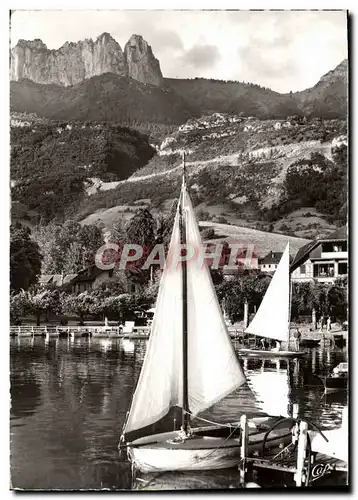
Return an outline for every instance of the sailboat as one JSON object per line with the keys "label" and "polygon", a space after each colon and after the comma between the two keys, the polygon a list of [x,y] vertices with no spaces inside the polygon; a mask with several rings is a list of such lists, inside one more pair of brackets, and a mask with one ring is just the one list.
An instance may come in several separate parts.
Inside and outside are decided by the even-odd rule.
{"label": "sailboat", "polygon": [[246,355],[258,357],[283,357],[296,358],[305,355],[305,351],[295,351],[289,350],[290,338],[291,295],[290,271],[289,254],[289,243],[288,243],[259,308],[252,321],[245,331],[247,333],[266,338],[272,339],[287,344],[287,349],[275,348],[270,350],[258,349],[250,349],[242,348],[239,352]]}
{"label": "sailboat", "polygon": [[[239,423],[222,424],[191,428],[191,420],[197,416],[246,382],[244,373],[235,352],[224,321],[207,265],[203,258],[180,261],[183,249],[200,251],[202,247],[199,230],[185,181],[185,162],[183,181],[166,262],[161,278],[150,337],[138,382],[124,426],[119,445],[120,450],[127,449],[127,455],[136,470],[145,473],[168,471],[181,471],[222,469],[238,465],[240,460],[241,432]],[[249,451],[260,448],[266,432],[278,418],[260,417],[249,421]],[[131,440],[130,435],[146,432],[152,426],[168,415],[174,407],[181,413],[181,426],[171,431],[147,435]],[[271,434],[269,445],[278,444],[292,439],[289,427],[274,430]]]}

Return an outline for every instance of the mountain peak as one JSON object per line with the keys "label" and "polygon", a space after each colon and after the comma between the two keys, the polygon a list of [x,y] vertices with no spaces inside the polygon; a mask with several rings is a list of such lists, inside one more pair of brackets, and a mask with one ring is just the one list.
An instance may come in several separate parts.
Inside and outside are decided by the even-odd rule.
{"label": "mountain peak", "polygon": [[151,47],[141,35],[133,34],[130,38],[125,46],[124,51],[128,66],[129,76],[144,83],[149,83],[158,86],[162,86],[163,79],[159,62],[154,56]]}
{"label": "mountain peak", "polygon": [[337,65],[334,69],[329,71],[324,75],[321,78],[318,83],[318,84],[323,83],[330,83],[335,80],[340,79],[341,79],[346,82],[347,82],[348,76],[348,59],[344,59],[342,62]]}

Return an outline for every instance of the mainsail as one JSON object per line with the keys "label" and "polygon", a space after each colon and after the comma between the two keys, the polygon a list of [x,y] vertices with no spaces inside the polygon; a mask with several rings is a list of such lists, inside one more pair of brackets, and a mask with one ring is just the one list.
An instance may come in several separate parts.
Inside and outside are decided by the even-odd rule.
{"label": "mainsail", "polygon": [[184,182],[183,184],[165,268],[162,275],[148,347],[124,431],[126,433],[139,429],[154,423],[166,415],[173,406],[183,407],[183,316],[182,271],[178,256],[181,252],[180,237],[180,210],[185,221],[186,235],[186,242],[189,248],[194,249],[195,255],[187,264],[187,320],[188,332],[187,379],[189,410],[191,414],[195,415],[217,402],[245,382],[245,377],[234,350],[223,318],[206,262],[202,258],[202,247],[200,235],[193,208]]}
{"label": "mainsail", "polygon": [[289,258],[289,243],[286,248],[259,308],[252,321],[245,332],[248,333],[281,341],[289,341],[290,315],[290,306],[291,302],[290,291]]}

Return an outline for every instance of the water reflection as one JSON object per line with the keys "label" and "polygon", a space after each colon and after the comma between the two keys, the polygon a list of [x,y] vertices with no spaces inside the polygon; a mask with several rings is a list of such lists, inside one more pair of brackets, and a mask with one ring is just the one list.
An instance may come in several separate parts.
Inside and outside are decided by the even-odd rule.
{"label": "water reflection", "polygon": [[[130,403],[146,350],[147,341],[91,338],[59,339],[36,338],[11,338],[11,473],[13,486],[21,488],[67,489],[100,488],[118,489],[131,487],[131,470],[125,456],[118,457],[118,440]],[[340,362],[346,360],[345,350],[334,350],[327,354],[327,349],[317,348],[300,360],[270,360],[248,359],[242,361],[249,382],[205,412],[201,416],[217,422],[237,421],[244,412],[250,415],[267,413],[276,414],[291,414],[293,403],[298,403],[300,414],[309,418],[322,428],[334,428],[340,425],[342,408],[347,405],[347,392],[324,395],[322,384],[316,375],[324,375]],[[197,474],[188,484],[196,484],[197,489],[207,480]],[[177,489],[188,480],[177,477]],[[228,487],[234,479],[227,472],[226,477]]]}
{"label": "water reflection", "polygon": [[259,368],[256,363],[250,368],[247,369],[246,373],[249,386],[253,393],[260,410],[269,415],[277,415],[285,417],[291,416],[291,401],[290,397],[291,391],[291,386],[289,372],[289,361],[277,359],[275,360],[261,360]]}

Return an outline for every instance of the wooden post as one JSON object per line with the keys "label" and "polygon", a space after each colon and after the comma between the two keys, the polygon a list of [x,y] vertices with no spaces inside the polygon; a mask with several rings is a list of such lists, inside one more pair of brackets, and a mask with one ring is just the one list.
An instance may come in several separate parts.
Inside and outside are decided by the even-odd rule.
{"label": "wooden post", "polygon": [[247,301],[245,301],[244,306],[244,328],[245,330],[248,326],[249,320],[249,305]]}
{"label": "wooden post", "polygon": [[32,336],[34,336],[34,328],[32,325]]}
{"label": "wooden post", "polygon": [[21,328],[22,327],[18,326],[18,333],[19,337],[21,333]]}
{"label": "wooden post", "polygon": [[242,415],[240,419],[241,435],[240,461],[239,469],[240,473],[240,485],[244,485],[246,481],[246,460],[247,454],[248,436],[248,432],[247,419],[246,415]]}
{"label": "wooden post", "polygon": [[297,420],[298,419],[299,409],[299,405],[296,403],[293,404],[292,413],[292,418]]}
{"label": "wooden post", "polygon": [[317,322],[316,311],[314,307],[312,310],[312,329],[315,330],[317,329]]}
{"label": "wooden post", "polygon": [[299,428],[299,434],[297,452],[297,459],[296,472],[294,476],[296,487],[302,487],[306,480],[305,473],[306,475],[305,466],[306,452],[307,446],[308,424],[301,420]]}

